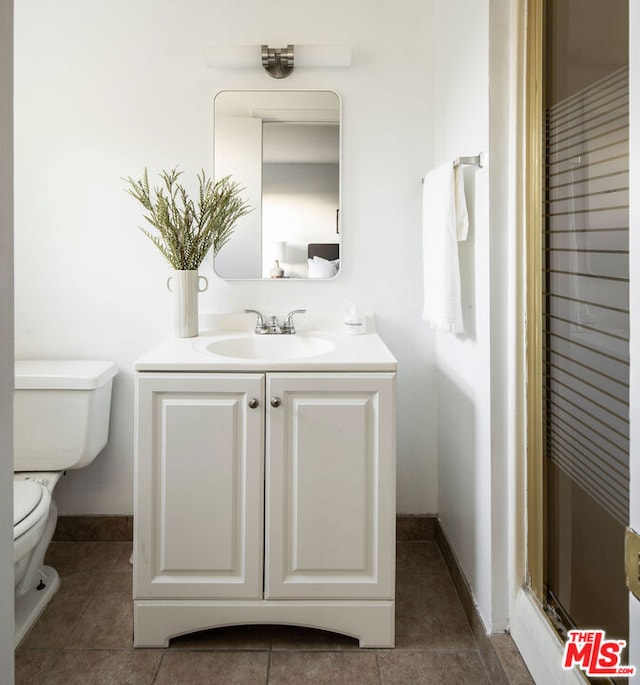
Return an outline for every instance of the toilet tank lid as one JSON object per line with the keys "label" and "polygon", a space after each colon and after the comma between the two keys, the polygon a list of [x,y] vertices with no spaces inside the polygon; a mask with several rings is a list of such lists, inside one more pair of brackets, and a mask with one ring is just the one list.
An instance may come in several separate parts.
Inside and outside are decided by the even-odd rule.
{"label": "toilet tank lid", "polygon": [[105,384],[117,374],[117,368],[114,362],[108,361],[80,360],[15,360],[15,389],[95,389]]}

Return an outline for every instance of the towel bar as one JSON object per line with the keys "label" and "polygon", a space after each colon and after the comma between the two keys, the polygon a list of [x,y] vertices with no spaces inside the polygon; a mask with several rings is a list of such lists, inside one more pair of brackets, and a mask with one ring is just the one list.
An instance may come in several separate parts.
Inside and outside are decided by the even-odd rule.
{"label": "towel bar", "polygon": [[[484,164],[484,156],[482,152],[477,155],[467,156],[461,156],[454,159],[452,163],[454,167],[462,165],[469,165],[476,166],[482,168]],[[424,176],[421,181],[424,185]]]}
{"label": "towel bar", "polygon": [[482,168],[483,166],[483,153],[479,153],[478,155],[468,156],[461,156],[457,158],[453,161],[453,166],[468,165],[473,165]]}

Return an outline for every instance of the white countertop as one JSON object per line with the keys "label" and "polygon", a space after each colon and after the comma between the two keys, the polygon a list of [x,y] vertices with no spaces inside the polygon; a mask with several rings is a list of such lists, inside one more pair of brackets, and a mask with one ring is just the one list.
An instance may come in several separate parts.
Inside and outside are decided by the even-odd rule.
{"label": "white countertop", "polygon": [[[359,335],[344,334],[340,316],[325,314],[316,315],[302,314],[295,317],[296,335],[326,341],[329,350],[310,356],[287,358],[244,358],[215,354],[206,349],[209,344],[238,336],[238,339],[254,337],[255,315],[243,314],[225,315],[209,315],[202,317],[200,322],[201,334],[194,338],[168,338],[143,354],[133,365],[137,372],[167,371],[234,372],[286,371],[378,372],[397,370],[397,362],[378,334],[372,331],[373,317],[368,317],[367,333]],[[290,338],[288,335],[269,335],[268,338]],[[278,340],[268,340],[269,344],[278,345]]]}

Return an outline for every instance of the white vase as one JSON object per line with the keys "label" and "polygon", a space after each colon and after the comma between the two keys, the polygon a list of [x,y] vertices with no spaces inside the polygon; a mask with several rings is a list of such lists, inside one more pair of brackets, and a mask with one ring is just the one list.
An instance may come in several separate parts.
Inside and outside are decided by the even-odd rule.
{"label": "white vase", "polygon": [[[175,270],[173,275],[167,281],[167,287],[174,295],[174,333],[176,337],[185,338],[198,336],[198,293],[206,290],[209,281],[203,276],[199,276],[198,270]],[[204,281],[204,286],[200,287],[200,280]]]}

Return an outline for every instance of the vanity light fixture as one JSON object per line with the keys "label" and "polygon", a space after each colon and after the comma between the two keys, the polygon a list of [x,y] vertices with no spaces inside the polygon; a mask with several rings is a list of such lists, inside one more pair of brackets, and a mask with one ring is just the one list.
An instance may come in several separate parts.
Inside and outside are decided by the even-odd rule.
{"label": "vanity light fixture", "polygon": [[282,48],[272,48],[265,44],[261,46],[248,45],[242,46],[205,46],[205,63],[207,67],[222,68],[251,68],[261,63],[269,75],[277,79],[285,78],[290,75],[295,67],[319,67],[330,68],[351,66],[351,48],[347,46],[335,45],[296,45],[290,44]]}
{"label": "vanity light fixture", "polygon": [[262,45],[261,50],[262,65],[270,76],[277,79],[285,78],[290,75],[294,67],[294,46],[290,44],[285,48],[271,48],[267,45]]}

